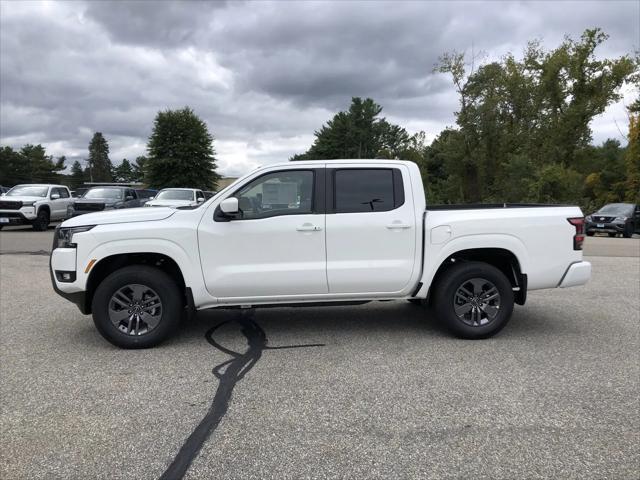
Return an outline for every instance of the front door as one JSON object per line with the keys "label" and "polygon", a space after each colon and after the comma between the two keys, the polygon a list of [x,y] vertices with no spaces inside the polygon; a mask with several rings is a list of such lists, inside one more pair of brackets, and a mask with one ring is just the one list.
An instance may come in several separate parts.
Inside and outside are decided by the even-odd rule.
{"label": "front door", "polygon": [[250,180],[229,196],[238,198],[240,213],[232,218],[225,218],[218,209],[215,214],[210,207],[199,225],[198,237],[202,266],[206,287],[210,294],[218,298],[257,298],[318,294],[326,294],[328,290],[326,274],[324,206],[313,199],[324,169],[290,169],[269,172]]}
{"label": "front door", "polygon": [[326,224],[327,258],[327,274],[330,293],[398,293],[407,287],[412,277],[416,258],[416,232],[417,224],[407,168],[401,165],[391,168],[376,168],[372,166],[356,167],[346,164],[332,169],[327,169],[326,175],[329,189],[333,191],[327,211]]}

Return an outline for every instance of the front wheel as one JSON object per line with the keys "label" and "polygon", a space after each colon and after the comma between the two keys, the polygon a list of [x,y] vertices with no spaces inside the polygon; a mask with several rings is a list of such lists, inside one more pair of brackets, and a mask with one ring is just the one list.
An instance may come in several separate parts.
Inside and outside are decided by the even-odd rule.
{"label": "front wheel", "polygon": [[481,262],[463,262],[452,267],[444,273],[435,288],[435,306],[438,319],[444,322],[445,326],[458,337],[469,339],[479,339],[491,337],[500,331],[508,322],[512,314],[514,303],[514,296],[510,282],[500,270],[488,264]]}
{"label": "front wheel", "polygon": [[46,231],[49,225],[50,221],[50,216],[48,210],[43,208],[38,211],[37,217],[32,224],[32,228],[36,231]]}
{"label": "front wheel", "polygon": [[122,268],[112,273],[103,280],[96,290],[92,302],[93,319],[97,329],[106,340],[120,348],[145,348],[152,347],[162,342],[175,330],[179,323],[183,306],[178,286],[170,276],[158,269],[141,265]]}
{"label": "front wheel", "polygon": [[588,231],[587,234],[589,236],[594,236],[595,234],[596,233],[592,231]]}
{"label": "front wheel", "polygon": [[631,238],[633,234],[634,230],[634,228],[633,224],[627,224],[625,227],[625,229],[623,235],[624,238]]}
{"label": "front wheel", "polygon": [[615,237],[616,237],[617,234],[612,232],[610,232],[609,231],[608,236],[612,238]]}

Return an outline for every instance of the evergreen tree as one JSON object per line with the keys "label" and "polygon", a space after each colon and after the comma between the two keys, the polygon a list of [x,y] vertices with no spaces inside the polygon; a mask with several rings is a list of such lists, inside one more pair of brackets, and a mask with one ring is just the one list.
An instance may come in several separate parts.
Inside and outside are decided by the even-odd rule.
{"label": "evergreen tree", "polygon": [[129,161],[125,157],[119,166],[114,167],[114,177],[117,182],[133,182],[133,170],[132,166]]}
{"label": "evergreen tree", "polygon": [[213,144],[213,137],[209,132],[206,125],[189,107],[177,110],[168,110],[159,112],[155,118],[153,130],[148,143],[149,156],[144,165],[147,183],[153,188],[178,187],[189,187],[210,190],[216,188],[216,183],[220,177],[216,172],[216,167]]}
{"label": "evergreen tree", "polygon": [[76,160],[71,167],[70,184],[71,189],[74,190],[81,186],[86,180],[85,177],[85,172],[80,162]]}
{"label": "evergreen tree", "polygon": [[310,159],[388,158],[396,158],[398,154],[406,148],[410,142],[410,137],[404,128],[391,124],[384,119],[378,117],[382,111],[382,107],[369,98],[363,100],[358,97],[354,97],[348,111],[342,111],[338,113],[315,133],[316,139],[308,151],[303,154],[297,154],[290,158],[291,161]]}
{"label": "evergreen tree", "polygon": [[144,170],[144,166],[147,159],[145,156],[138,156],[135,161],[132,165],[132,181],[137,182],[143,182],[145,178]]}
{"label": "evergreen tree", "polygon": [[109,147],[107,141],[104,137],[101,132],[95,132],[88,148],[89,152],[88,162],[89,162],[90,181],[95,182],[109,182],[113,181],[113,166],[109,158]]}

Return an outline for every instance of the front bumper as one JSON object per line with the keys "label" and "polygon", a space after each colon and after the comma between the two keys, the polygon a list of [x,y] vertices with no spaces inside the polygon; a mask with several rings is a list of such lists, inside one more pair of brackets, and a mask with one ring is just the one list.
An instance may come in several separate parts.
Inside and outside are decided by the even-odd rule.
{"label": "front bumper", "polygon": [[[77,264],[76,263],[76,249],[72,248],[56,248],[57,231],[56,231],[50,257],[49,266],[50,276],[53,288],[56,293],[72,303],[76,304],[81,312],[85,315],[91,313],[90,305],[87,304],[87,300],[86,291],[75,286]],[[62,272],[73,272],[73,281],[62,281]]]}
{"label": "front bumper", "polygon": [[562,278],[558,286],[561,288],[565,288],[587,284],[591,276],[591,263],[586,261],[580,261],[570,265]]}
{"label": "front bumper", "polygon": [[29,224],[33,222],[37,217],[35,212],[35,208],[31,207],[24,207],[19,210],[0,210],[0,225],[20,225]]}
{"label": "front bumper", "polygon": [[596,233],[624,233],[626,226],[624,223],[603,223],[587,222],[586,227],[586,231]]}

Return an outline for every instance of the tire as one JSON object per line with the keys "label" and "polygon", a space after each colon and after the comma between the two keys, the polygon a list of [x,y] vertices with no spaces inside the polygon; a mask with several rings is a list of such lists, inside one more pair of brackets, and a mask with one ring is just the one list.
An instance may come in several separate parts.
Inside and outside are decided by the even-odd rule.
{"label": "tire", "polygon": [[625,229],[623,235],[624,238],[631,238],[633,234],[634,230],[634,228],[633,224],[627,224],[625,227]]}
{"label": "tire", "polygon": [[[500,331],[508,322],[512,314],[514,303],[514,296],[510,282],[500,270],[488,264],[481,262],[464,262],[449,268],[440,279],[435,287],[434,307],[437,317],[456,336],[467,339],[481,339],[491,337]],[[459,313],[466,311],[461,319],[456,312],[456,307]],[[461,295],[466,295],[469,301],[465,300]],[[479,305],[478,309],[472,306],[474,304]],[[463,292],[472,293],[472,297]],[[480,294],[480,299],[474,298]]]}
{"label": "tire", "polygon": [[608,236],[614,238],[612,237],[616,237],[617,234],[612,232],[610,232],[609,231]]}
{"label": "tire", "polygon": [[[117,270],[106,277],[98,286],[93,297],[92,306],[94,324],[102,336],[112,344],[125,349],[146,348],[156,346],[172,334],[180,323],[183,307],[182,297],[175,281],[167,274],[156,268],[140,265],[135,265]],[[145,302],[150,302],[154,305],[144,309]],[[140,312],[137,321],[131,319],[136,317],[135,312]],[[131,304],[125,305],[130,300],[140,305]],[[134,314],[128,315],[133,311],[128,308],[135,309]],[[155,298],[159,300],[159,306]]]}
{"label": "tire", "polygon": [[50,221],[50,216],[49,212],[45,208],[41,208],[38,212],[36,220],[34,220],[32,224],[32,228],[36,231],[47,231]]}
{"label": "tire", "polygon": [[595,234],[595,232],[591,231],[592,232],[587,232],[587,236],[594,236]]}

